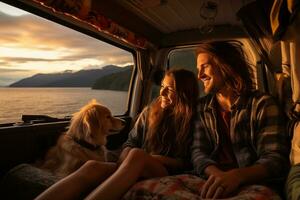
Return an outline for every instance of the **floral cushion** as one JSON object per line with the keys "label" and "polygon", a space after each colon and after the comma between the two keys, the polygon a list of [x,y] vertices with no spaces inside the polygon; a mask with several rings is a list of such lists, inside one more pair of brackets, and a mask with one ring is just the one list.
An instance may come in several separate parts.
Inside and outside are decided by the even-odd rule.
{"label": "floral cushion", "polygon": [[[184,175],[169,176],[165,177],[150,179],[138,182],[127,192],[123,198],[123,200],[200,200],[201,189],[205,181],[202,179],[196,176],[184,174]],[[226,199],[233,200],[266,200],[270,199],[275,200],[281,200],[280,196],[266,186],[258,185],[252,185],[241,188],[236,195]]]}

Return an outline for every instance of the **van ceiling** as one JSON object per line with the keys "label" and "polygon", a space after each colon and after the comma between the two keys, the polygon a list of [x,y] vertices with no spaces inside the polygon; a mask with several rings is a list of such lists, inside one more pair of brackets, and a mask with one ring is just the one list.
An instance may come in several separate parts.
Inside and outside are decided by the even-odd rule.
{"label": "van ceiling", "polygon": [[141,17],[145,21],[146,21],[153,26],[162,33],[167,34],[180,31],[200,28],[206,23],[212,23],[215,25],[240,25],[240,21],[237,20],[236,14],[239,9],[243,6],[252,0],[124,0],[122,1],[117,1],[120,5]]}
{"label": "van ceiling", "polygon": [[[236,15],[237,11],[242,7],[255,0],[85,0],[90,3],[93,10],[98,12],[117,23],[140,36],[145,38],[156,47],[164,47],[190,44],[194,44],[207,39],[226,39],[239,38],[247,36]],[[1,0],[22,8],[27,5],[35,7],[34,0],[18,0],[14,1],[8,0]]]}
{"label": "van ceiling", "polygon": [[[108,13],[106,9],[103,6],[103,2],[99,1],[99,9],[107,16],[123,25],[127,23],[127,28],[136,32],[147,38],[154,43],[164,46],[193,43],[203,39],[212,38],[243,37],[245,34],[241,27],[241,23],[236,16],[237,10],[254,0],[114,0],[110,2],[115,12]],[[120,17],[121,13],[124,17]]]}

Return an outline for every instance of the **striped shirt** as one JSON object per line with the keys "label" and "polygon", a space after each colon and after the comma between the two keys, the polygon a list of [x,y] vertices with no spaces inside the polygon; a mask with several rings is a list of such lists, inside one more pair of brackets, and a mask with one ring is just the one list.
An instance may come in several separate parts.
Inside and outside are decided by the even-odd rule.
{"label": "striped shirt", "polygon": [[[266,167],[272,178],[281,178],[288,169],[288,154],[289,148],[284,120],[274,99],[270,96],[262,94],[258,92],[254,92],[247,96],[240,96],[231,109],[230,126],[230,137],[233,153],[236,159],[239,168],[246,167],[256,164],[262,164]],[[220,142],[221,130],[217,122],[216,97],[211,95],[207,95],[199,100],[197,107],[197,113],[193,125],[194,137],[192,147],[192,159],[194,170],[198,176],[202,176],[206,167],[210,165],[214,165],[218,166],[217,160],[220,147]]]}

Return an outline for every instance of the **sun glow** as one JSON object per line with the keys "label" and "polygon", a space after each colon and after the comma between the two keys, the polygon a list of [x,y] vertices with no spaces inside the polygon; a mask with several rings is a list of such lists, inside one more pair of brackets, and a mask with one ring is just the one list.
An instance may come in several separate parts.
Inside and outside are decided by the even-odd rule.
{"label": "sun glow", "polygon": [[0,57],[0,86],[7,85],[23,78],[29,77],[39,73],[60,73],[68,70],[77,71],[82,70],[99,69],[107,65],[127,66],[124,63],[132,63],[132,55],[128,52],[105,43],[73,30],[65,27],[5,4],[0,3]]}
{"label": "sun glow", "polygon": [[60,49],[50,50],[39,50],[28,48],[16,48],[4,47],[0,47],[0,52],[1,56],[9,58],[12,57],[18,56],[18,58],[23,58],[42,59],[48,59],[53,60],[63,58],[63,57],[68,55],[68,52],[63,48],[59,50]]}

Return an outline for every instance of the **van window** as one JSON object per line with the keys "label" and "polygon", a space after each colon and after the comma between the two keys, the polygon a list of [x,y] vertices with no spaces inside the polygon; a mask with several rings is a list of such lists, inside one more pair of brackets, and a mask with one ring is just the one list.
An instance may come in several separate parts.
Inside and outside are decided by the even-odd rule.
{"label": "van window", "polygon": [[196,53],[194,48],[189,48],[185,49],[177,49],[170,52],[169,56],[169,60],[168,64],[169,68],[183,68],[192,71],[196,74],[197,74],[197,69],[196,65],[197,65]]}
{"label": "van window", "polygon": [[[197,77],[197,66],[196,47],[191,47],[189,48],[184,48],[176,49],[172,50],[169,54],[168,63],[168,67],[169,69],[174,68],[183,68],[191,71],[194,72]],[[263,86],[263,78],[264,78],[260,72],[261,71],[257,71],[256,64],[258,59],[259,59],[251,45],[250,41],[249,41],[245,39],[242,39],[238,40],[231,40],[240,43],[245,53],[246,58],[249,63],[251,67],[251,71],[253,71],[252,77],[256,89],[262,90]],[[200,97],[202,97],[206,95],[203,89],[203,85],[201,81],[199,81]]]}
{"label": "van window", "polygon": [[[196,49],[194,48],[184,48],[182,49],[176,49],[170,52],[169,56],[168,65],[169,69],[174,68],[183,68],[191,71],[195,73],[196,77],[197,75],[197,66]],[[205,96],[204,92],[203,91],[203,86],[201,82],[202,81],[199,81],[200,97]]]}
{"label": "van window", "polygon": [[0,123],[7,123],[20,121],[22,115],[26,114],[35,115],[47,115],[60,118],[68,116],[77,111],[85,104],[94,99],[110,108],[114,115],[123,115],[128,110],[127,101],[129,93],[129,87],[134,66],[134,57],[132,53],[128,51],[101,41],[76,31],[0,2],[0,39],[1,43],[0,52],[1,56],[0,61]]}
{"label": "van window", "polygon": [[[196,77],[197,76],[196,57],[196,50],[193,46],[193,48],[183,48],[171,50],[168,56],[168,59],[166,69],[172,69],[181,68],[189,70],[195,73]],[[152,99],[156,98],[159,94],[160,86],[158,85],[153,85],[152,88],[152,93],[151,97]],[[202,83],[199,81],[200,96],[205,96],[203,89]]]}

